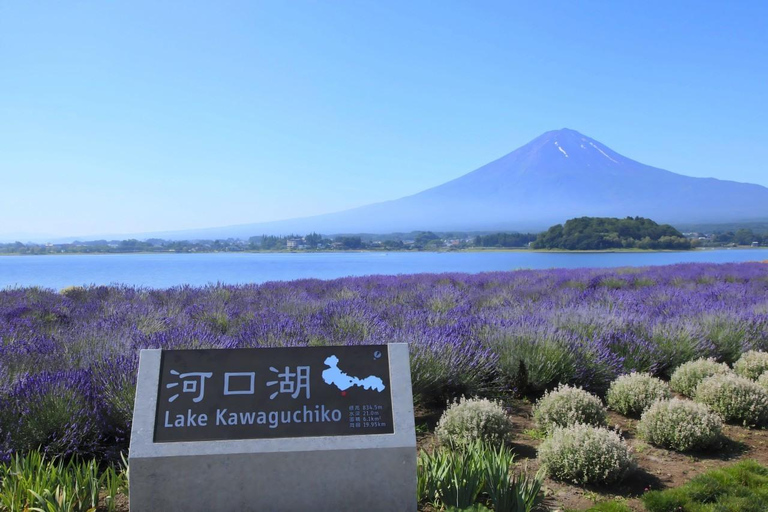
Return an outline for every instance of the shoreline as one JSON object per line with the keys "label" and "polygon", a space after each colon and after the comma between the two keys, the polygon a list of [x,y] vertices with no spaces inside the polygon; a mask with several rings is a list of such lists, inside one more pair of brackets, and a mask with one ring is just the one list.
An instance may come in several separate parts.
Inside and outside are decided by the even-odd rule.
{"label": "shoreline", "polygon": [[633,253],[637,254],[650,253],[684,253],[710,251],[743,250],[757,250],[766,249],[766,247],[736,246],[738,247],[699,247],[686,250],[672,249],[637,249],[633,248],[623,249],[606,249],[584,250],[510,248],[486,248],[478,247],[459,249],[433,250],[340,250],[290,250],[268,251],[197,251],[191,252],[157,251],[115,252],[91,252],[28,254],[16,253],[0,253],[0,257],[33,257],[56,256],[101,256],[124,255],[183,255],[206,254],[350,254],[361,253],[372,254],[407,253],[411,254],[422,253],[434,254],[467,253],[523,253],[546,254],[590,254]]}

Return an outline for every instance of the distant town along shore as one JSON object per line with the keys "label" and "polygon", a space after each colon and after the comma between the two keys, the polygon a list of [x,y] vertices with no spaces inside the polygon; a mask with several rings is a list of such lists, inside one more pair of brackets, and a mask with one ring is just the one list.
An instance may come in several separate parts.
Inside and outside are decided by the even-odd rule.
{"label": "distant town along shore", "polygon": [[700,247],[768,247],[768,225],[730,225],[694,226],[683,232],[669,225],[660,225],[651,220],[638,217],[625,219],[581,217],[551,227],[542,233],[494,232],[443,232],[419,231],[404,233],[324,236],[319,234],[275,236],[269,235],[253,236],[248,239],[186,240],[146,239],[74,241],[63,243],[27,243],[19,242],[0,244],[0,254],[32,255],[57,254],[166,253],[258,252],[405,251],[508,250],[564,250],[569,251],[600,250],[685,250]]}

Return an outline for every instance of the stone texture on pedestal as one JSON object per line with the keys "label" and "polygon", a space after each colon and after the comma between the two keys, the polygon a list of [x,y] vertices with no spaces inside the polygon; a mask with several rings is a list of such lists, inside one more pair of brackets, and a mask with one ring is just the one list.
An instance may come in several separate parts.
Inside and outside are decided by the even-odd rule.
{"label": "stone texture on pedestal", "polygon": [[136,396],[130,451],[130,508],[132,512],[164,511],[209,512],[215,510],[270,511],[416,511],[416,444],[408,348],[406,344],[391,344],[389,348],[394,434],[154,443],[153,436],[157,404],[161,350],[142,350]]}

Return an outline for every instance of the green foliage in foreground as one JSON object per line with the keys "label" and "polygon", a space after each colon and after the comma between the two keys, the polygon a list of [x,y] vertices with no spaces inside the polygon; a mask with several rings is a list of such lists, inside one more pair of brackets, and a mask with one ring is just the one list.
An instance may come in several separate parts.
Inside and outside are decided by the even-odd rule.
{"label": "green foliage in foreground", "polygon": [[651,491],[643,495],[642,501],[649,512],[713,512],[720,511],[763,512],[768,510],[768,469],[751,460],[745,460],[728,467],[707,472],[694,478],[683,486],[662,491]]}
{"label": "green foliage in foreground", "polygon": [[481,505],[490,505],[495,512],[530,512],[540,509],[543,499],[542,491],[543,477],[540,473],[532,477],[524,472],[519,475],[513,472],[514,455],[507,445],[495,446],[475,441],[464,446],[451,448],[447,447],[439,447],[434,452],[421,451],[418,458],[418,498],[421,503],[430,503],[436,508],[441,509],[445,506],[449,510],[485,510]]}
{"label": "green foliage in foreground", "polygon": [[[92,512],[99,506],[103,510],[114,511],[118,494],[128,494],[128,467],[124,459],[122,468],[108,467],[102,472],[94,459],[88,462],[78,461],[73,459],[66,463],[60,459],[47,459],[38,451],[32,451],[23,456],[16,454],[8,464],[0,464],[0,511],[7,512],[25,511],[48,512]],[[100,493],[105,497],[100,501]]]}
{"label": "green foliage in foreground", "polygon": [[632,512],[628,505],[620,501],[607,501],[605,502],[601,502],[590,508],[585,512]]}

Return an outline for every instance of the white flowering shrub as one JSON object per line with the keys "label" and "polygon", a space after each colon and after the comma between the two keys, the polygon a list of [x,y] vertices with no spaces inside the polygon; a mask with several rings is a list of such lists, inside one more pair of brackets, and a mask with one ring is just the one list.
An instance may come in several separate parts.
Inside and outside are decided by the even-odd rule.
{"label": "white flowering shrub", "polygon": [[510,439],[512,430],[512,424],[506,412],[500,403],[480,398],[462,398],[458,401],[451,402],[438,422],[435,432],[440,443],[454,446],[467,444],[476,440],[498,445]]}
{"label": "white flowering shrub", "polygon": [[753,380],[757,380],[761,375],[768,371],[768,353],[764,352],[751,350],[744,353],[742,355],[734,364],[733,368],[735,373],[740,376]]}
{"label": "white flowering shrub", "polygon": [[644,412],[638,425],[638,435],[653,445],[678,451],[685,451],[705,448],[713,444],[719,439],[722,428],[722,420],[717,414],[709,410],[705,405],[687,400],[675,399],[657,401]]}
{"label": "white flowering shrub", "polygon": [[604,428],[583,424],[577,424],[562,428],[556,428],[549,437],[542,442],[538,449],[538,458],[545,472],[551,477],[579,484],[608,484],[619,481],[635,468],[636,464],[630,449],[617,433]]}
{"label": "white flowering shrub", "polygon": [[756,383],[766,389],[768,389],[768,372],[764,372],[757,380]]}
{"label": "white flowering shrub", "polygon": [[558,427],[564,427],[579,423],[595,425],[606,425],[606,410],[599,398],[580,388],[566,385],[560,385],[555,389],[546,393],[538,400],[533,409],[533,417],[538,427],[543,430],[549,432]]}
{"label": "white flowering shrub", "polygon": [[727,375],[717,375],[703,380],[696,389],[695,400],[706,405],[719,414],[727,421],[739,422],[745,426],[753,426],[764,425],[768,419],[768,391],[753,381],[733,374]]}
{"label": "white flowering shrub", "polygon": [[670,394],[669,387],[665,382],[646,373],[633,373],[621,376],[611,383],[606,395],[606,402],[608,407],[624,415],[637,416],[641,414],[656,401],[669,398]]}
{"label": "white flowering shrub", "polygon": [[726,363],[719,363],[713,358],[706,359],[702,358],[680,365],[671,376],[669,384],[672,390],[689,397],[693,396],[698,385],[704,379],[712,376],[733,373]]}

